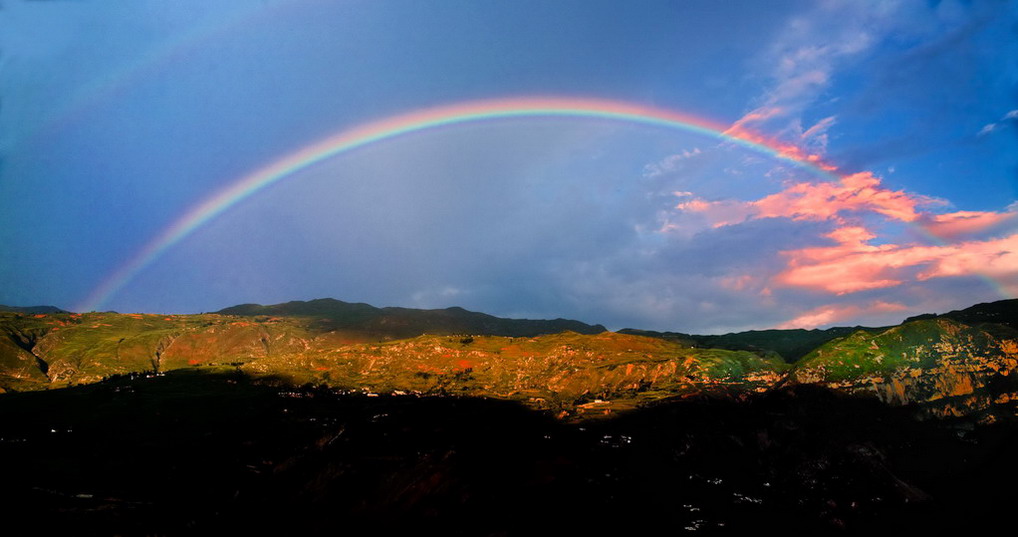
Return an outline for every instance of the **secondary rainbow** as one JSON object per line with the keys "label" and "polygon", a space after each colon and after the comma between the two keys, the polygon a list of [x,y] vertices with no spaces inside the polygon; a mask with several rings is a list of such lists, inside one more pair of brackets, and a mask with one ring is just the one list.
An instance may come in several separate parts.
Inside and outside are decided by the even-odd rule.
{"label": "secondary rainbow", "polygon": [[209,42],[239,28],[244,28],[279,16],[281,9],[292,5],[294,0],[267,0],[259,3],[250,2],[232,10],[221,18],[208,18],[158,42],[149,48],[141,50],[130,59],[109,72],[98,72],[92,79],[75,90],[70,97],[53,103],[46,117],[16,142],[22,144],[43,146],[49,142],[48,136],[58,133],[85,119],[104,105],[109,105],[126,91],[158,76],[169,66],[187,61],[190,55],[198,52],[203,48],[215,46]]}
{"label": "secondary rainbow", "polygon": [[468,102],[420,110],[349,128],[298,150],[272,162],[237,180],[193,207],[152,240],[101,284],[77,307],[78,311],[96,310],[106,303],[117,291],[171,247],[226,210],[268,186],[336,155],[377,142],[412,133],[453,125],[511,118],[583,118],[626,122],[691,132],[740,145],[795,165],[823,177],[836,178],[832,168],[813,156],[747,131],[736,131],[718,123],[675,111],[618,101],[596,99],[551,97],[547,98],[529,97]]}

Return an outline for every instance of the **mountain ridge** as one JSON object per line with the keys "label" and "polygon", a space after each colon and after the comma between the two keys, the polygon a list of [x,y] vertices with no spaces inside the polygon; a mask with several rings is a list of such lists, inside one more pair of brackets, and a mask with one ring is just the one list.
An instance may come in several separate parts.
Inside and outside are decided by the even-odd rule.
{"label": "mountain ridge", "polygon": [[53,306],[48,305],[26,306],[11,306],[0,304],[0,312],[10,312],[32,314],[66,313],[70,313],[69,311]]}
{"label": "mountain ridge", "polygon": [[904,322],[936,318],[947,318],[968,324],[981,323],[1001,324],[1018,330],[1018,299],[1006,299],[987,303],[981,303],[959,310],[954,310],[941,314],[935,314],[929,313],[907,318]]}
{"label": "mountain ridge", "polygon": [[321,330],[355,330],[387,336],[399,339],[418,336],[427,333],[439,335],[468,334],[527,337],[569,331],[584,334],[594,334],[608,331],[602,324],[592,325],[579,321],[560,318],[549,320],[515,319],[503,318],[458,307],[438,309],[420,309],[400,307],[377,307],[364,303],[351,303],[331,298],[324,298],[308,301],[293,301],[272,305],[244,304],[222,309],[214,313],[225,315],[252,316],[264,315],[314,317],[327,320],[321,323]]}

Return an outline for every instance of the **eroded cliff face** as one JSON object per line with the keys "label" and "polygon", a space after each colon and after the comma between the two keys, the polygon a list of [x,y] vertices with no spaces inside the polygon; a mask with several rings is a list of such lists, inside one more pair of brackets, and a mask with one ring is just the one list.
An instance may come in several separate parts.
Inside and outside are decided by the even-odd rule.
{"label": "eroded cliff face", "polygon": [[[48,382],[49,364],[38,355],[36,349],[38,342],[45,334],[45,330],[35,329],[22,329],[16,326],[5,325],[0,327],[0,394],[4,391],[5,384],[32,384]],[[5,376],[9,380],[2,382]]]}
{"label": "eroded cliff face", "polygon": [[425,336],[385,343],[324,347],[320,339],[313,340],[306,351],[250,361],[241,369],[257,376],[279,376],[293,383],[313,383],[377,393],[409,393],[484,396],[521,400],[537,407],[568,412],[609,414],[613,411],[664,398],[721,390],[736,393],[766,390],[779,379],[787,366],[777,359],[766,359],[750,352],[695,349],[656,339],[612,333],[589,335],[566,333],[531,338]]}
{"label": "eroded cliff face", "polygon": [[976,416],[985,421],[993,421],[1001,417],[1018,415],[1018,341],[1012,337],[1013,331],[998,329],[991,331],[943,318],[913,321],[878,334],[859,332],[824,345],[807,355],[789,374],[788,383],[817,384],[854,394],[875,397],[891,405],[916,405],[924,414],[940,417]]}

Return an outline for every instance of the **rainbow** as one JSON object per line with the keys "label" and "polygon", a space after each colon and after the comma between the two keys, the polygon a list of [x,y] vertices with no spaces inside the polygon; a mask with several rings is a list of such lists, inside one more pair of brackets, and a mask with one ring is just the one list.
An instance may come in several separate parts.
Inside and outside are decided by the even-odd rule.
{"label": "rainbow", "polygon": [[336,155],[395,137],[442,127],[493,120],[516,118],[584,118],[625,122],[690,132],[733,143],[784,161],[826,178],[837,178],[831,166],[794,148],[741,129],[736,130],[708,120],[669,110],[619,101],[581,98],[544,98],[528,97],[467,102],[416,111],[349,128],[291,153],[237,180],[193,207],[147,244],[136,254],[104,281],[77,307],[77,311],[97,310],[127,283],[166,251],[199,228],[238,203],[271,185]]}

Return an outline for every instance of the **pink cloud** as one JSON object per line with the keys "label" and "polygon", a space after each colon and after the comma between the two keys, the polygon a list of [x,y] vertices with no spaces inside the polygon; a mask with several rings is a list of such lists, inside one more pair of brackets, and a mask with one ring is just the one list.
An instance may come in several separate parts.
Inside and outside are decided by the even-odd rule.
{"label": "pink cloud", "polygon": [[756,109],[746,114],[742,117],[734,122],[730,128],[724,133],[727,134],[734,130],[739,130],[745,128],[747,124],[758,123],[779,116],[785,112],[782,108],[775,106],[765,106]]}
{"label": "pink cloud", "polygon": [[775,282],[782,286],[810,288],[840,295],[864,290],[897,286],[908,280],[924,280],[940,277],[978,275],[994,277],[1013,276],[1018,274],[1018,234],[1003,238],[984,241],[971,241],[943,246],[899,245],[888,244],[877,246],[867,244],[874,236],[866,230],[858,227],[846,227],[826,235],[837,243],[833,246],[809,248],[782,252],[788,259],[787,268],[775,277]]}
{"label": "pink cloud", "polygon": [[963,235],[969,235],[992,229],[1017,217],[1018,212],[1009,211],[1005,212],[979,211],[960,211],[952,213],[930,216],[923,219],[922,225],[925,230],[942,239],[953,239]]}
{"label": "pink cloud", "polygon": [[824,221],[829,220],[841,221],[841,213],[867,211],[881,214],[891,219],[910,223],[920,217],[919,206],[935,203],[934,199],[900,191],[893,191],[882,187],[880,179],[870,172],[861,172],[841,177],[838,182],[796,183],[788,186],[781,191],[758,200],[748,202],[691,200],[677,205],[676,209],[706,214],[718,227],[756,218],[788,218],[794,220]]}
{"label": "pink cloud", "polygon": [[903,304],[880,301],[875,301],[867,305],[828,305],[812,309],[778,326],[779,329],[812,328],[843,322],[847,320],[862,318],[878,313],[885,313],[905,311],[909,308]]}
{"label": "pink cloud", "polygon": [[840,244],[861,245],[877,237],[866,228],[859,226],[846,226],[837,229],[826,235]]}
{"label": "pink cloud", "polygon": [[942,248],[944,254],[937,257],[929,268],[918,275],[919,280],[941,277],[979,274],[990,277],[1004,277],[1018,275],[1018,233],[1004,238],[980,242],[972,241]]}

